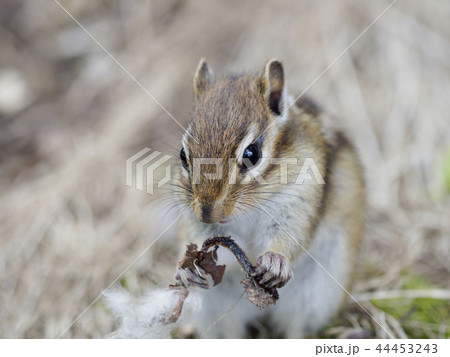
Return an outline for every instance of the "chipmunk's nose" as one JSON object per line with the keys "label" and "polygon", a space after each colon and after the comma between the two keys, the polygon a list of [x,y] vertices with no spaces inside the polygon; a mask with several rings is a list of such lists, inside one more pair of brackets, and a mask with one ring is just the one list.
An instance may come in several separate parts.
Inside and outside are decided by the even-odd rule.
{"label": "chipmunk's nose", "polygon": [[202,205],[201,213],[202,217],[202,221],[206,223],[213,223],[212,217],[212,213],[213,209],[211,205],[207,204],[206,205]]}
{"label": "chipmunk's nose", "polygon": [[204,223],[214,223],[218,222],[223,219],[224,211],[222,206],[212,203],[200,202],[194,206],[194,212],[199,220]]}

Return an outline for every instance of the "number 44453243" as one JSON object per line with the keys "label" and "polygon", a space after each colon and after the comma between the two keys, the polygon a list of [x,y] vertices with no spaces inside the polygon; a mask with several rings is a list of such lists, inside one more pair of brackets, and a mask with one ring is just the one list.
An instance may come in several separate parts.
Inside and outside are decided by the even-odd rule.
{"label": "number 44453243", "polygon": [[401,344],[386,344],[384,345],[380,344],[375,348],[378,352],[391,353],[408,354],[412,353],[419,354],[417,353],[431,354],[438,353],[437,344],[427,344],[409,343],[405,344],[403,343]]}

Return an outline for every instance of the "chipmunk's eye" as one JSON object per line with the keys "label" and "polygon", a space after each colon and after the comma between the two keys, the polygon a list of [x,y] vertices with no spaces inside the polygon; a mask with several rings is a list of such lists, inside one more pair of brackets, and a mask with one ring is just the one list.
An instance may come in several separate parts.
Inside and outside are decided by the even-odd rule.
{"label": "chipmunk's eye", "polygon": [[183,167],[187,170],[188,170],[188,164],[186,154],[184,148],[182,148],[180,152],[180,157],[182,164]]}
{"label": "chipmunk's eye", "polygon": [[261,151],[259,145],[255,144],[250,144],[245,150],[243,156],[243,161],[246,168],[250,168],[256,165],[259,161],[261,157]]}

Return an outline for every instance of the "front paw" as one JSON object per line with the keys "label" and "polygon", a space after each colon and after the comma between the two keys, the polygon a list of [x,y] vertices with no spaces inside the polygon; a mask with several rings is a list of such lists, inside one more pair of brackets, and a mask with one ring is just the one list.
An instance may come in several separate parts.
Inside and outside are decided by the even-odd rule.
{"label": "front paw", "polygon": [[196,265],[195,269],[187,268],[184,269],[178,268],[177,272],[175,276],[175,279],[181,282],[185,287],[192,286],[200,287],[206,289],[212,288],[213,284],[212,279],[210,279],[210,275],[206,274],[204,270],[200,267]]}
{"label": "front paw", "polygon": [[289,280],[293,276],[288,259],[284,256],[278,253],[271,252],[269,251],[260,256],[257,261],[257,265],[255,273],[253,275],[259,284],[267,288],[280,288],[284,286]]}

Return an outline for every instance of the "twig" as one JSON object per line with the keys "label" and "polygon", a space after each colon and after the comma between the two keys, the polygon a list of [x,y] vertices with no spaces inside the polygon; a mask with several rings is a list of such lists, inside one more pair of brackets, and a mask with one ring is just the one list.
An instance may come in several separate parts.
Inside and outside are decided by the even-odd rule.
{"label": "twig", "polygon": [[380,291],[360,294],[355,296],[356,300],[359,302],[374,300],[399,299],[415,299],[422,298],[441,299],[446,300],[450,299],[450,290],[438,289],[432,290],[402,290]]}
{"label": "twig", "polygon": [[222,236],[216,236],[209,238],[203,243],[202,247],[202,251],[206,252],[209,248],[213,246],[220,245],[229,249],[235,256],[239,263],[249,276],[252,276],[255,271],[255,267],[254,267],[245,253],[239,246],[230,236],[226,237]]}
{"label": "twig", "polygon": [[276,287],[268,288],[259,284],[259,278],[253,276],[256,270],[243,250],[239,246],[230,236],[226,237],[222,236],[216,236],[207,239],[202,246],[202,252],[206,253],[210,247],[220,245],[230,250],[235,256],[241,266],[247,274],[247,278],[241,281],[247,294],[247,299],[261,309],[273,304],[280,298]]}

